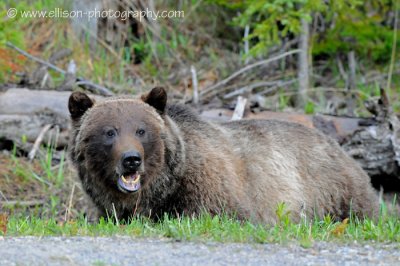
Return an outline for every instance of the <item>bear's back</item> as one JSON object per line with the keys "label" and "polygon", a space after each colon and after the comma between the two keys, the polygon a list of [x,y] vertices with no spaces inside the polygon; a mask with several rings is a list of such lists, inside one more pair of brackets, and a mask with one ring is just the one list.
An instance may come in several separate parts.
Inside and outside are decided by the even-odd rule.
{"label": "bear's back", "polygon": [[[370,185],[370,179],[357,163],[345,153],[335,141],[316,130],[299,124],[275,120],[244,120],[216,123],[206,121],[189,108],[183,105],[170,105],[168,109],[168,114],[177,124],[185,135],[192,152],[197,158],[199,150],[214,151],[221,156],[216,163],[221,169],[231,162],[231,168],[239,167],[244,168],[244,172],[235,178],[231,175],[226,175],[227,182],[233,182],[234,178],[243,184],[235,187],[241,187],[246,196],[248,209],[253,209],[251,216],[257,220],[268,220],[273,216],[278,204],[284,202],[289,203],[288,210],[293,214],[293,218],[299,219],[301,212],[310,217],[317,215],[321,217],[329,213],[342,218],[347,216],[350,209],[349,203],[352,202],[352,210],[356,213],[367,212],[371,217],[376,209],[376,196]],[[238,190],[228,186],[228,193],[236,194]],[[191,143],[193,139],[201,141]],[[224,178],[225,174],[220,174],[220,178]],[[199,142],[203,148],[199,149]]]}

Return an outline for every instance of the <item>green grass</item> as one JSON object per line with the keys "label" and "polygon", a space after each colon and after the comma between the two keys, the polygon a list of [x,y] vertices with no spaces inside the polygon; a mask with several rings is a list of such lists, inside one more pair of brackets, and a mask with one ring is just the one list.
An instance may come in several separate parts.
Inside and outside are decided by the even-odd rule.
{"label": "green grass", "polygon": [[113,236],[118,235],[134,237],[160,237],[188,241],[206,241],[252,243],[279,243],[283,244],[294,242],[306,247],[310,247],[314,241],[364,242],[368,241],[379,242],[400,242],[400,218],[383,214],[377,222],[368,219],[362,220],[353,218],[346,222],[335,222],[328,216],[321,220],[305,221],[298,223],[292,223],[285,214],[276,225],[256,225],[249,222],[242,222],[228,216],[212,216],[208,214],[204,214],[196,218],[183,217],[173,218],[166,216],[158,223],[145,218],[136,218],[127,223],[116,224],[110,220],[102,219],[97,223],[90,223],[83,216],[75,220],[64,222],[58,222],[54,219],[42,219],[33,216],[27,217],[10,217],[7,226],[7,236],[24,236],[28,235],[37,236]]}

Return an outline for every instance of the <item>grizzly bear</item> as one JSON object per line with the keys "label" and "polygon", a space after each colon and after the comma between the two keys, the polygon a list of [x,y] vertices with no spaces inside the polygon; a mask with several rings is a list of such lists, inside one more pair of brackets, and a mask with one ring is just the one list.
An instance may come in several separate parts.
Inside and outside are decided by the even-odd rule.
{"label": "grizzly bear", "polygon": [[296,221],[303,217],[311,218],[324,216],[328,214],[337,219],[342,219],[349,216],[350,211],[359,217],[375,217],[378,212],[378,198],[366,173],[340,147],[335,141],[317,131],[298,124],[272,120],[245,120],[217,123],[205,121],[191,109],[181,104],[167,104],[167,95],[165,89],[157,87],[139,98],[115,97],[96,103],[84,93],[73,92],[68,104],[73,126],[70,145],[70,158],[77,170],[84,189],[98,208],[101,215],[116,216],[120,219],[126,219],[138,215],[158,219],[166,213],[170,215],[197,215],[205,211],[213,215],[224,213],[233,215],[238,218],[263,223],[275,223],[277,205],[284,203],[291,218]]}

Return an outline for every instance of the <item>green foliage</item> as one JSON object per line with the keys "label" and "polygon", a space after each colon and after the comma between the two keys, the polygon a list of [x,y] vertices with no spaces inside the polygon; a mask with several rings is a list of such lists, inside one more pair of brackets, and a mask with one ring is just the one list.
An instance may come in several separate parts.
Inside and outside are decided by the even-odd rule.
{"label": "green foliage", "polygon": [[311,21],[311,11],[321,10],[323,7],[323,1],[289,0],[282,0],[262,1],[253,0],[244,2],[244,13],[234,20],[241,26],[250,25],[253,30],[248,39],[256,40],[256,44],[252,48],[251,53],[256,54],[261,53],[271,46],[276,44],[290,34],[295,34],[300,32],[300,23],[301,19],[306,19],[307,21]]}
{"label": "green foliage", "polygon": [[276,210],[277,221],[278,219],[278,224],[285,225],[286,227],[289,223],[290,225],[290,211],[286,211],[287,207],[285,203],[279,203]]}
{"label": "green foliage", "polygon": [[10,7],[18,9],[19,5],[7,5],[6,2],[0,2],[0,17],[5,19],[0,19],[0,46],[4,46],[7,41],[9,41],[20,47],[25,47],[24,40],[24,32],[15,29],[14,24],[18,24],[22,26],[27,24],[28,20],[17,15],[17,17],[13,18],[7,18],[7,12]]}
{"label": "green foliage", "polygon": [[290,97],[286,95],[282,92],[280,93],[279,94],[279,110],[283,110],[289,106],[290,98]]}
{"label": "green foliage", "polygon": [[[58,0],[54,1],[48,0],[37,0],[32,2],[27,0],[19,1],[11,1],[7,0],[0,3],[0,17],[4,19],[0,19],[0,46],[4,46],[4,44],[8,41],[21,48],[25,48],[24,35],[27,33],[22,29],[39,18],[29,17],[25,17],[21,16],[21,12],[26,11],[31,11],[52,10],[55,8],[65,8],[66,5],[64,1]],[[18,11],[15,18],[10,18],[6,15],[9,8],[14,8]]]}
{"label": "green foliage", "polygon": [[314,114],[315,112],[315,104],[311,101],[307,101],[306,105],[304,106],[304,110],[306,114]]}
{"label": "green foliage", "polygon": [[[56,9],[54,8],[66,9],[67,5],[71,1],[65,1],[57,0],[53,1],[49,0],[37,0],[33,1],[25,0],[19,1],[8,0],[0,2],[0,28],[0,83],[5,82],[13,82],[10,76],[13,73],[21,71],[25,64],[24,57],[12,52],[10,53],[6,48],[5,43],[9,42],[24,50],[31,48],[26,42],[26,38],[32,28],[39,25],[41,21],[47,19],[36,17],[29,17],[27,12],[22,15],[23,12],[41,11],[46,10],[48,11]],[[67,22],[69,20],[58,18],[53,20],[53,27],[58,27],[60,23]],[[8,17],[7,12],[10,8],[14,8],[17,12],[15,17]],[[62,34],[61,30],[58,34]]]}
{"label": "green foliage", "polygon": [[394,1],[386,0],[384,1],[371,0],[367,1],[356,2],[353,6],[347,4],[339,5],[330,4],[328,9],[321,14],[327,22],[324,23],[335,27],[330,27],[313,36],[313,53],[316,55],[323,54],[334,55],[341,52],[347,52],[351,50],[355,50],[358,56],[371,59],[377,62],[388,62],[390,58],[390,54],[393,40],[393,32],[392,25],[388,25],[387,20],[387,15],[390,11],[394,11]]}
{"label": "green foliage", "polygon": [[37,204],[29,205],[21,205],[17,202],[16,204],[5,204],[2,206],[4,210],[15,215],[24,217],[29,214],[47,218],[54,217],[60,217],[64,210],[61,206],[66,202],[67,194],[60,192],[69,186],[65,183],[65,151],[60,152],[60,158],[54,159],[55,149],[53,145],[46,148],[41,148],[37,153],[36,157],[40,157],[37,161],[31,162],[24,159],[20,159],[17,155],[19,152],[15,145],[14,146],[10,158],[10,166],[4,166],[11,171],[6,171],[3,177],[2,190],[12,198],[22,202],[27,201],[37,202]]}
{"label": "green foliage", "polygon": [[[298,35],[301,31],[300,24],[302,18],[312,23],[312,51],[314,55],[334,55],[354,49],[359,56],[367,57],[379,62],[388,62],[393,39],[393,22],[386,16],[394,10],[394,0],[369,0],[365,1],[355,0],[332,0],[328,1],[318,0],[314,1],[302,0],[279,0],[263,1],[251,0],[238,3],[225,0],[218,0],[217,3],[239,10],[241,14],[233,20],[240,27],[250,26],[252,30],[249,38],[253,44],[250,53],[254,55],[261,54],[274,45],[281,43],[285,37]],[[400,39],[397,44],[400,45]]]}

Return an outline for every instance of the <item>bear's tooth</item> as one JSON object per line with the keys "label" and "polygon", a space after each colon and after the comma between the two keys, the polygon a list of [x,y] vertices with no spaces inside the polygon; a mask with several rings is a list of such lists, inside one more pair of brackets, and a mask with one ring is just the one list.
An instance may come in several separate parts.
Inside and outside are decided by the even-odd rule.
{"label": "bear's tooth", "polygon": [[131,182],[132,185],[134,185],[140,182],[140,175],[138,175],[136,179]]}
{"label": "bear's tooth", "polygon": [[124,176],[125,175],[121,175],[121,178],[124,183],[127,183],[127,181]]}

